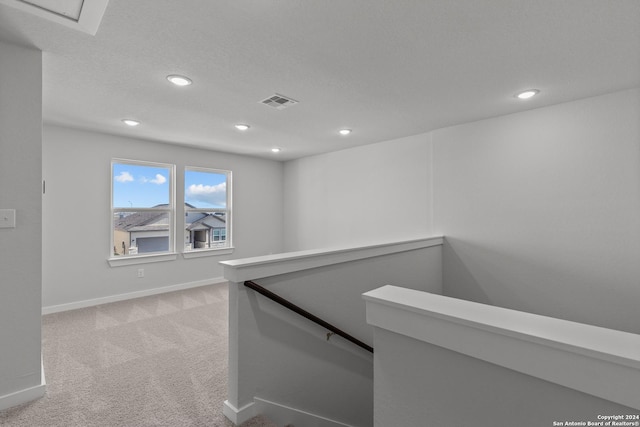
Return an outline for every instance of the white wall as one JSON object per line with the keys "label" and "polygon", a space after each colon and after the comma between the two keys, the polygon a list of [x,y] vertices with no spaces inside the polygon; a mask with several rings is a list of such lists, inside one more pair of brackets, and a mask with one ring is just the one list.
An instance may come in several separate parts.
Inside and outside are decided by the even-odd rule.
{"label": "white wall", "polygon": [[285,250],[291,251],[344,245],[365,244],[425,236],[431,234],[431,189],[429,185],[431,170],[430,135],[419,135],[411,137],[290,161],[285,166]]}
{"label": "white wall", "polygon": [[[282,252],[282,190],[283,164],[279,162],[84,131],[45,125],[43,137],[43,176],[46,181],[46,192],[43,203],[43,255],[43,307],[55,306],[223,277],[218,261]],[[185,165],[231,170],[233,174],[233,242],[236,249],[233,254],[191,259],[185,259],[180,255],[173,261],[127,266],[111,267],[107,262],[110,252],[110,189],[111,161],[113,157],[176,164],[177,168],[176,200],[181,200],[184,190],[182,173]],[[137,268],[145,268],[145,278],[137,278]]]}
{"label": "white wall", "polygon": [[41,337],[40,333],[41,291],[41,218],[42,208],[41,185],[41,127],[42,57],[40,51],[22,48],[0,42],[0,209],[16,209],[16,228],[0,229],[0,410],[9,399],[2,399],[7,395],[20,392],[41,385]]}
{"label": "white wall", "polygon": [[439,130],[433,133],[434,155],[434,220],[436,232],[444,234],[447,240],[444,250],[444,290],[447,295],[534,313],[632,332],[640,334],[640,261],[640,89],[635,89]]}
{"label": "white wall", "polygon": [[[230,282],[230,323],[229,402],[235,409],[245,408],[257,398],[354,426],[371,426],[373,413],[373,367],[371,354],[338,336],[326,338],[328,330],[286,309],[236,282]],[[347,258],[358,249],[325,255],[335,263],[311,269],[295,255],[289,260],[278,259],[284,269],[279,271],[273,265],[273,275],[254,279],[259,284],[369,345],[373,345],[373,332],[366,322],[365,304],[361,294],[390,283],[427,292],[442,293],[442,270],[441,245],[408,249],[395,253],[380,252],[362,259],[341,263],[341,255]],[[282,418],[279,425],[289,424],[294,420]],[[296,267],[301,270],[285,273],[280,272]],[[336,425],[308,422],[302,425]],[[255,278],[243,275],[242,279]]]}
{"label": "white wall", "polygon": [[443,253],[445,295],[632,332],[640,334],[640,313],[635,305],[640,298],[640,137],[640,88],[624,91],[442,129],[412,137],[287,162],[285,166],[285,249],[294,250],[371,242],[395,237],[408,238],[428,234],[447,236]]}
{"label": "white wall", "polygon": [[515,425],[525,427],[552,426],[554,421],[600,421],[597,415],[614,414],[633,414],[638,412],[634,409],[537,378],[425,342],[375,327],[375,341],[376,349],[374,365],[375,388],[374,395],[375,427],[411,427],[427,425],[433,427],[467,426],[482,427],[507,426]]}

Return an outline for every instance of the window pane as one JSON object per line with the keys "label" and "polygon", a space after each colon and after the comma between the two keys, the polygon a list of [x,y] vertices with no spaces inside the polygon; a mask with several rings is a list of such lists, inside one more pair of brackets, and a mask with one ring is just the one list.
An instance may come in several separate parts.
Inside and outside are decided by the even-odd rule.
{"label": "window pane", "polygon": [[185,218],[185,249],[190,250],[223,248],[228,247],[227,234],[227,226],[226,215],[218,212],[199,212],[187,211]]}
{"label": "window pane", "polygon": [[225,173],[209,172],[194,170],[185,170],[185,202],[193,208],[227,208],[227,176]]}
{"label": "window pane", "polygon": [[127,163],[113,163],[113,208],[148,208],[162,206],[168,206],[170,198],[170,169],[166,167],[126,164]]}
{"label": "window pane", "polygon": [[132,255],[156,252],[165,252],[169,250],[170,240],[170,218],[168,212],[145,211],[138,212],[132,211],[128,212],[115,212],[113,222],[113,240],[114,244],[113,253],[114,256],[123,255]]}

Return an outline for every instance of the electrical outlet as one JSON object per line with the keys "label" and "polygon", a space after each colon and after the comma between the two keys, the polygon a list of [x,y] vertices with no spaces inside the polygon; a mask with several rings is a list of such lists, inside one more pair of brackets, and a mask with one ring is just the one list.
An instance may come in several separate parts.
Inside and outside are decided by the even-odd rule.
{"label": "electrical outlet", "polygon": [[140,278],[144,277],[144,270],[145,269],[141,268],[139,269],[138,270],[138,278]]}

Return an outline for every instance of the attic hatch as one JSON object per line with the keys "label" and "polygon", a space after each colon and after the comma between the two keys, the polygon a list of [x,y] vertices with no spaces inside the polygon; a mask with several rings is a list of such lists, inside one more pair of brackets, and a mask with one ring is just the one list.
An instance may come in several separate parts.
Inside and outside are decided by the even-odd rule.
{"label": "attic hatch", "polygon": [[96,34],[107,6],[109,0],[0,0],[0,4],[4,4],[10,6],[39,17],[92,35]]}
{"label": "attic hatch", "polygon": [[296,104],[299,102],[297,101],[285,96],[276,94],[259,102],[276,109],[281,110]]}
{"label": "attic hatch", "polygon": [[58,0],[54,1],[48,0],[20,0],[23,2],[60,16],[69,18],[77,22],[79,20],[84,0],[72,0],[64,1]]}

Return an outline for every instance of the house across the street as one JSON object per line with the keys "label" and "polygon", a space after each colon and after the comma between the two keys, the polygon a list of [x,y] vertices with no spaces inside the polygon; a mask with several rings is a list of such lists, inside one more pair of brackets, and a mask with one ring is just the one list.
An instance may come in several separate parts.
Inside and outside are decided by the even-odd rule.
{"label": "house across the street", "polygon": [[[114,221],[114,255],[124,255],[168,251],[170,243],[169,232],[169,214],[163,211],[141,211],[129,213],[118,212]],[[185,250],[191,250],[215,248],[226,245],[226,219],[224,214],[203,212],[186,212],[185,217]],[[158,205],[153,208],[160,208],[168,205]],[[194,208],[186,203],[185,208]]]}

